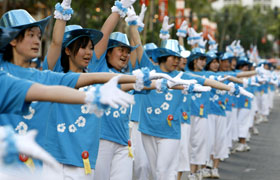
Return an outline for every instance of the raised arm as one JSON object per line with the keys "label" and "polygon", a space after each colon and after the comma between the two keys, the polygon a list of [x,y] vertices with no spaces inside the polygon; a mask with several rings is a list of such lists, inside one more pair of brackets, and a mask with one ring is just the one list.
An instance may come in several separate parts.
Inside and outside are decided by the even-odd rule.
{"label": "raised arm", "polygon": [[71,3],[71,0],[63,0],[63,3],[62,1],[61,6],[58,2],[55,7],[54,17],[56,20],[54,26],[52,37],[52,40],[48,51],[47,58],[48,65],[48,69],[53,70],[54,67],[59,57],[60,57],[63,39],[65,27],[66,25],[66,21],[70,20],[71,16],[71,15],[73,12],[72,8],[70,7]]}
{"label": "raised arm", "polygon": [[100,58],[104,53],[106,51],[110,35],[114,30],[119,21],[120,17],[124,18],[125,17],[127,12],[127,8],[131,6],[136,0],[124,0],[118,1],[116,0],[114,5],[112,8],[112,12],[103,25],[101,29],[102,34],[103,32],[103,37],[99,42],[99,43],[95,45],[95,52],[97,59],[101,59]]}
{"label": "raised arm", "polygon": [[101,31],[103,34],[103,36],[101,40],[95,45],[94,49],[97,59],[101,59],[100,58],[105,52],[107,48],[110,35],[114,30],[119,21],[120,17],[119,13],[113,12],[106,20],[101,29]]}

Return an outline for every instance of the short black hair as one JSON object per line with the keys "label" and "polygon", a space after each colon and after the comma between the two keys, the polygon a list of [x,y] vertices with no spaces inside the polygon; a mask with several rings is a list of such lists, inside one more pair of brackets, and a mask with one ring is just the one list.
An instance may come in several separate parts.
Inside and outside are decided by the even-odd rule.
{"label": "short black hair", "polygon": [[[91,41],[89,37],[85,36],[81,37],[69,44],[67,47],[71,52],[73,52],[74,57],[78,52],[80,48],[85,48],[89,42],[90,41]],[[65,73],[69,72],[70,67],[69,64],[69,58],[67,54],[65,52],[65,48],[62,49],[61,58],[61,65],[63,68],[63,72]]]}

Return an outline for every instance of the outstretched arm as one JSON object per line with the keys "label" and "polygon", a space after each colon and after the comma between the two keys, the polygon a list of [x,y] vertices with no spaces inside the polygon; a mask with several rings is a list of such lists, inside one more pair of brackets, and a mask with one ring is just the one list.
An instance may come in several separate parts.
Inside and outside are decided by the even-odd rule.
{"label": "outstretched arm", "polygon": [[29,102],[32,101],[46,101],[71,104],[84,104],[85,102],[85,96],[86,98],[85,92],[79,91],[68,87],[62,86],[47,86],[35,83],[31,86],[26,95],[25,100]]}

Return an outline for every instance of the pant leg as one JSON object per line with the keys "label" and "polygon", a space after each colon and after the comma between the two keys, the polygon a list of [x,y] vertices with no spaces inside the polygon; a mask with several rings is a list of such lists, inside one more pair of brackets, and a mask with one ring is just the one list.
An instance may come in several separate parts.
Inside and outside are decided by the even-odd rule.
{"label": "pant leg", "polygon": [[228,158],[229,151],[228,149],[227,134],[227,126],[226,117],[224,116],[216,116],[216,121],[215,126],[216,124],[215,131],[216,129],[215,134],[214,153],[214,158],[217,159]]}
{"label": "pant leg", "polygon": [[129,153],[128,146],[124,146],[119,144],[116,144],[116,148],[114,154],[114,155],[111,166],[111,172],[106,172],[111,175],[110,176],[110,180],[132,180],[133,162],[133,161],[132,157],[129,157]]}
{"label": "pant leg", "polygon": [[150,167],[148,159],[142,142],[141,133],[142,132],[138,131],[138,122],[134,122],[134,124],[131,131],[131,137],[132,145],[134,152],[133,171],[133,175],[134,179],[139,180],[149,179],[150,173]]}
{"label": "pant leg", "polygon": [[243,108],[238,110],[238,125],[239,135],[238,133],[239,138],[246,138],[248,135],[249,128],[250,122],[250,109],[247,109]]}
{"label": "pant leg", "polygon": [[98,155],[96,163],[95,170],[94,179],[97,180],[110,180],[110,176],[111,166],[114,154],[114,152],[116,148],[116,143],[109,141],[101,139],[100,141]]}
{"label": "pant leg", "polygon": [[180,141],[179,156],[179,160],[178,171],[181,172],[190,171],[189,151],[189,147],[190,133],[190,125],[185,123],[181,123],[181,137]]}
{"label": "pant leg", "polygon": [[158,138],[158,152],[157,156],[156,175],[156,180],[177,180],[177,174],[178,164],[179,152],[180,140],[176,139],[172,139]]}

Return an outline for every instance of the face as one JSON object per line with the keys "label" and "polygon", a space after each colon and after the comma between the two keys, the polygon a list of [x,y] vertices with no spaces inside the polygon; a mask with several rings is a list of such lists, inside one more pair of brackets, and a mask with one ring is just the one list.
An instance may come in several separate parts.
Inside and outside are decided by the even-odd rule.
{"label": "face", "polygon": [[249,66],[247,65],[245,65],[239,70],[244,71],[248,71],[249,70]]}
{"label": "face", "polygon": [[206,58],[204,57],[199,57],[199,58],[194,60],[194,71],[202,71],[204,68],[206,64]]}
{"label": "face", "polygon": [[209,68],[209,70],[212,71],[217,72],[219,68],[219,61],[216,59],[215,59],[210,63]]}
{"label": "face", "polygon": [[230,69],[230,65],[229,60],[220,60],[220,65],[219,70],[222,71],[229,71]]}
{"label": "face", "polygon": [[74,57],[74,55],[67,47],[66,50],[66,54],[69,55],[70,61],[69,63],[70,67],[71,70],[76,69],[82,70],[87,67],[93,55],[93,46],[91,41],[89,41],[86,47],[80,47],[76,55]]}
{"label": "face", "polygon": [[39,27],[31,27],[33,28],[26,29],[24,34],[24,38],[20,41],[15,39],[9,43],[13,46],[14,52],[14,57],[20,57],[24,59],[25,60],[29,60],[38,57],[40,52],[41,42],[41,32]]}
{"label": "face", "polygon": [[168,56],[166,62],[161,63],[160,66],[161,70],[163,70],[165,72],[171,72],[175,70],[176,70],[179,64],[179,58],[175,56]]}
{"label": "face", "polygon": [[182,58],[181,56],[178,67],[178,71],[179,69],[180,71],[185,69],[187,63],[187,59],[186,58]]}
{"label": "face", "polygon": [[236,66],[237,62],[235,58],[234,57],[231,61],[230,67],[232,71],[233,70],[237,67]]}
{"label": "face", "polygon": [[268,64],[264,64],[264,68],[267,70],[271,70],[270,69]]}
{"label": "face", "polygon": [[120,71],[127,66],[128,62],[129,62],[130,54],[130,49],[126,47],[116,47],[112,49],[113,50],[107,53],[108,59],[107,59],[110,64],[117,70]]}

